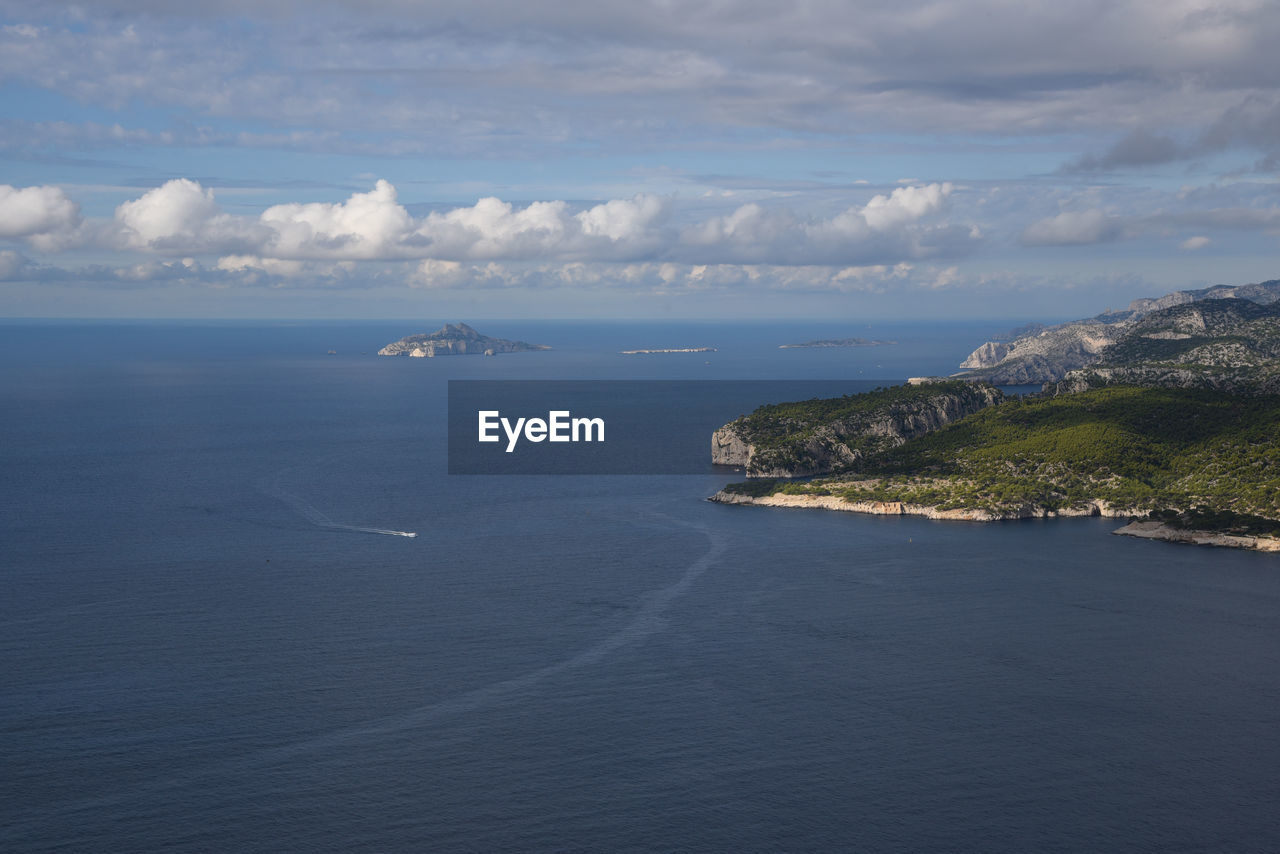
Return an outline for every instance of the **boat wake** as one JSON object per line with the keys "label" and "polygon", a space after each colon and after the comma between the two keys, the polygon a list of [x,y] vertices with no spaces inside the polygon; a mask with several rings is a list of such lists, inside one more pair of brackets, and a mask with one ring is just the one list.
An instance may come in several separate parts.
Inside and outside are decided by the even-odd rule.
{"label": "boat wake", "polygon": [[728,545],[728,537],[702,524],[689,522],[651,511],[669,525],[693,529],[707,538],[707,551],[687,566],[672,584],[646,593],[635,615],[629,622],[593,645],[565,659],[505,680],[402,713],[355,726],[342,728],[304,741],[267,750],[258,756],[259,761],[283,761],[300,754],[308,754],[353,742],[390,736],[493,705],[513,702],[527,695],[550,678],[595,664],[621,648],[639,641],[664,629],[667,623],[664,613],[672,603],[687,592],[706,570],[720,560]]}
{"label": "boat wake", "polygon": [[[142,797],[197,784],[209,778],[242,773],[246,767],[275,766],[320,754],[334,747],[390,736],[433,724],[490,706],[516,702],[542,686],[547,679],[596,664],[621,648],[659,632],[666,628],[665,612],[674,601],[683,596],[704,573],[721,559],[728,545],[728,537],[703,525],[651,511],[650,515],[660,517],[664,524],[692,529],[707,537],[708,550],[687,566],[673,583],[645,594],[635,616],[616,631],[572,656],[522,674],[408,711],[341,728],[306,739],[258,751],[192,770],[178,777],[159,778],[98,797],[85,798],[66,805],[59,814],[118,805]],[[318,527],[406,536],[414,533],[337,524],[304,500],[280,488],[278,483],[261,484],[261,489],[289,505]]]}
{"label": "boat wake", "polygon": [[325,529],[411,538],[416,538],[418,533],[412,532],[351,525],[337,522],[300,497],[283,489],[280,483],[281,476],[261,482],[258,487],[265,493],[289,506],[313,525]]}

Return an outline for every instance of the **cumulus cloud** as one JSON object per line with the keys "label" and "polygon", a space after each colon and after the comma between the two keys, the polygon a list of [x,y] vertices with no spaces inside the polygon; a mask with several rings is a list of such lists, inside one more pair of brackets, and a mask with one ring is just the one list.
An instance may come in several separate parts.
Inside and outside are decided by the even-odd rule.
{"label": "cumulus cloud", "polygon": [[176,179],[146,193],[138,199],[122,203],[115,210],[115,221],[121,228],[119,238],[127,247],[182,254],[223,250],[236,247],[249,247],[266,236],[263,231],[244,219],[223,212],[215,201],[214,192],[189,179]]}
{"label": "cumulus cloud", "polygon": [[336,203],[289,203],[269,207],[257,218],[230,215],[219,207],[213,191],[189,179],[173,180],[117,207],[114,219],[122,246],[175,255],[217,252],[236,259],[363,261],[429,259],[442,262],[491,260],[634,261],[665,257],[682,263],[871,264],[963,253],[979,234],[972,225],[922,223],[944,209],[954,187],[948,183],[901,187],[824,220],[801,217],[789,210],[752,203],[679,229],[669,228],[670,199],[649,195],[606,201],[575,212],[565,200],[535,202],[519,207],[496,198],[482,198],[471,206],[432,212],[417,220],[399,201],[396,187],[381,179],[372,190]]}
{"label": "cumulus cloud", "polygon": [[1192,236],[1183,241],[1179,244],[1179,248],[1185,251],[1196,251],[1204,248],[1211,243],[1211,239],[1205,236]]}
{"label": "cumulus cloud", "polygon": [[947,223],[931,226],[920,221],[943,210],[954,188],[949,182],[896,188],[890,195],[876,195],[864,205],[854,206],[828,219],[802,218],[785,209],[768,209],[756,203],[743,205],[727,215],[711,218],[684,231],[677,257],[697,263],[767,263],[800,265],[817,263],[838,265],[891,263],[897,261],[967,253],[980,238],[980,232],[970,225]]}
{"label": "cumulus cloud", "polygon": [[396,187],[381,179],[369,193],[357,193],[340,203],[281,204],[266,209],[256,222],[233,221],[216,209],[211,192],[190,181],[165,189],[163,204],[151,199],[157,218],[138,222],[131,209],[119,212],[117,217],[149,248],[178,250],[186,242],[198,246],[210,241],[191,239],[199,226],[213,231],[221,239],[234,238],[252,241],[252,249],[240,254],[280,259],[369,261],[421,258],[440,260],[527,259],[550,257],[622,258],[652,251],[661,242],[657,228],[666,211],[665,201],[652,195],[609,201],[573,214],[565,201],[533,202],[521,208],[493,197],[481,199],[471,206],[433,213],[416,220],[399,201]]}
{"label": "cumulus cloud", "polygon": [[24,239],[41,249],[59,249],[81,223],[80,209],[60,188],[53,186],[37,186],[18,188],[8,185],[0,185],[0,239]]}
{"label": "cumulus cloud", "polygon": [[862,210],[861,214],[867,225],[875,231],[887,231],[941,210],[945,200],[954,191],[951,182],[924,186],[906,186],[895,189],[889,196],[879,195],[872,198]]}
{"label": "cumulus cloud", "polygon": [[271,255],[282,258],[319,258],[374,259],[396,254],[396,248],[412,228],[412,218],[399,203],[396,188],[384,180],[379,180],[371,192],[354,194],[344,203],[283,204],[271,207],[262,213],[260,222],[272,232],[268,242]]}
{"label": "cumulus cloud", "polygon": [[583,235],[589,238],[603,238],[615,242],[633,242],[650,235],[650,229],[663,218],[666,212],[666,205],[663,199],[650,195],[638,195],[629,200],[612,200],[579,213],[575,218],[579,224]]}
{"label": "cumulus cloud", "polygon": [[315,276],[318,265],[420,261],[413,273],[415,284],[447,288],[465,280],[508,286],[514,279],[494,267],[478,275],[480,262],[517,262],[546,265],[651,263],[700,266],[706,276],[718,265],[739,266],[869,268],[928,258],[965,255],[981,238],[976,225],[936,221],[955,188],[946,183],[899,187],[825,219],[800,215],[785,207],[748,203],[731,211],[672,226],[674,199],[650,195],[610,200],[578,209],[564,200],[540,201],[519,206],[490,196],[470,205],[414,217],[400,202],[396,188],[384,179],[342,201],[276,204],[256,215],[232,214],[221,208],[214,190],[190,179],[174,179],[117,206],[111,219],[80,221],[77,207],[57,188],[8,189],[13,202],[4,208],[5,235],[26,237],[74,231],[86,246],[176,257],[217,256],[211,270],[289,278]]}
{"label": "cumulus cloud", "polygon": [[623,259],[654,251],[663,239],[658,229],[666,213],[666,202],[658,197],[641,195],[628,200],[612,200],[572,215],[564,201],[536,202],[519,209],[496,198],[481,199],[474,206],[429,214],[413,236],[435,258],[471,259],[524,259],[551,256]]}

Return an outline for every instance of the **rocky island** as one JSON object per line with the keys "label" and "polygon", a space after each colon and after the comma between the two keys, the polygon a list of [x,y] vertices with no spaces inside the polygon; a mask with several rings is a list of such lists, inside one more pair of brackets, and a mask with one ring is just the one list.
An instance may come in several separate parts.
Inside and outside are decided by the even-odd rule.
{"label": "rocky island", "polygon": [[885,346],[894,345],[898,342],[893,341],[875,340],[859,338],[845,338],[843,339],[822,339],[801,343],[779,345],[778,349],[825,348],[844,348]]}
{"label": "rocky island", "polygon": [[[712,439],[712,461],[743,465],[749,481],[729,485],[710,499],[721,503],[813,508],[976,521],[1097,515],[1130,520],[1115,533],[1178,542],[1280,551],[1280,337],[1280,281],[1238,288],[1187,292],[1163,305],[1139,301],[1124,321],[1025,330],[1024,335],[1058,342],[1012,360],[1017,380],[1051,377],[1040,394],[1008,397],[981,381],[966,395],[957,391],[957,382],[918,377],[916,383],[843,398],[766,406],[717,430]],[[1108,326],[1109,341],[1079,367],[1064,367],[1087,353],[1098,325]],[[1009,352],[972,355],[1008,362]],[[1011,375],[997,370],[987,373],[1008,382]]]}
{"label": "rocky island", "polygon": [[546,350],[550,347],[486,336],[464,323],[446,325],[434,333],[409,335],[380,349],[377,355],[386,356],[432,357],[451,355],[494,355],[500,353]]}

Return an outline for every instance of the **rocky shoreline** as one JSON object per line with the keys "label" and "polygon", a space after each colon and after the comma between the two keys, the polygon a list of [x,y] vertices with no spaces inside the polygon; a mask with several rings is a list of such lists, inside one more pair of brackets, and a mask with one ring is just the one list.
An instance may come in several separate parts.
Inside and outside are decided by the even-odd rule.
{"label": "rocky shoreline", "polygon": [[[1081,505],[1053,510],[1037,505],[1025,505],[1015,510],[996,512],[972,508],[939,509],[935,506],[889,501],[848,501],[833,495],[775,494],[764,496],[752,496],[721,490],[707,500],[725,504],[808,509],[821,509],[877,515],[912,515],[937,520],[988,522],[1040,518],[1066,518],[1095,517],[1132,519],[1136,514],[1129,508],[1114,507],[1104,500],[1094,500]],[[1250,549],[1267,552],[1280,552],[1280,538],[1226,534],[1217,532],[1177,529],[1155,521],[1132,521],[1112,533],[1121,535],[1180,543]]]}
{"label": "rocky shoreline", "polygon": [[1114,534],[1147,539],[1154,539],[1187,544],[1249,549],[1267,552],[1280,552],[1280,538],[1265,536],[1235,535],[1217,532],[1174,528],[1157,521],[1135,521],[1113,532]]}

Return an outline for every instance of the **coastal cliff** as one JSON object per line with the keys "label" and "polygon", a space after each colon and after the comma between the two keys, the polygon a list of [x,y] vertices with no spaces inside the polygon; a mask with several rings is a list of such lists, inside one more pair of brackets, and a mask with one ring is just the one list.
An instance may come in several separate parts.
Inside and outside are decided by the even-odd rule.
{"label": "coastal cliff", "polygon": [[991,386],[953,382],[914,386],[903,386],[829,400],[815,400],[765,406],[714,431],[711,442],[713,464],[741,466],[751,478],[794,477],[828,474],[850,468],[869,455],[873,455],[940,428],[1004,399],[1000,391]]}

